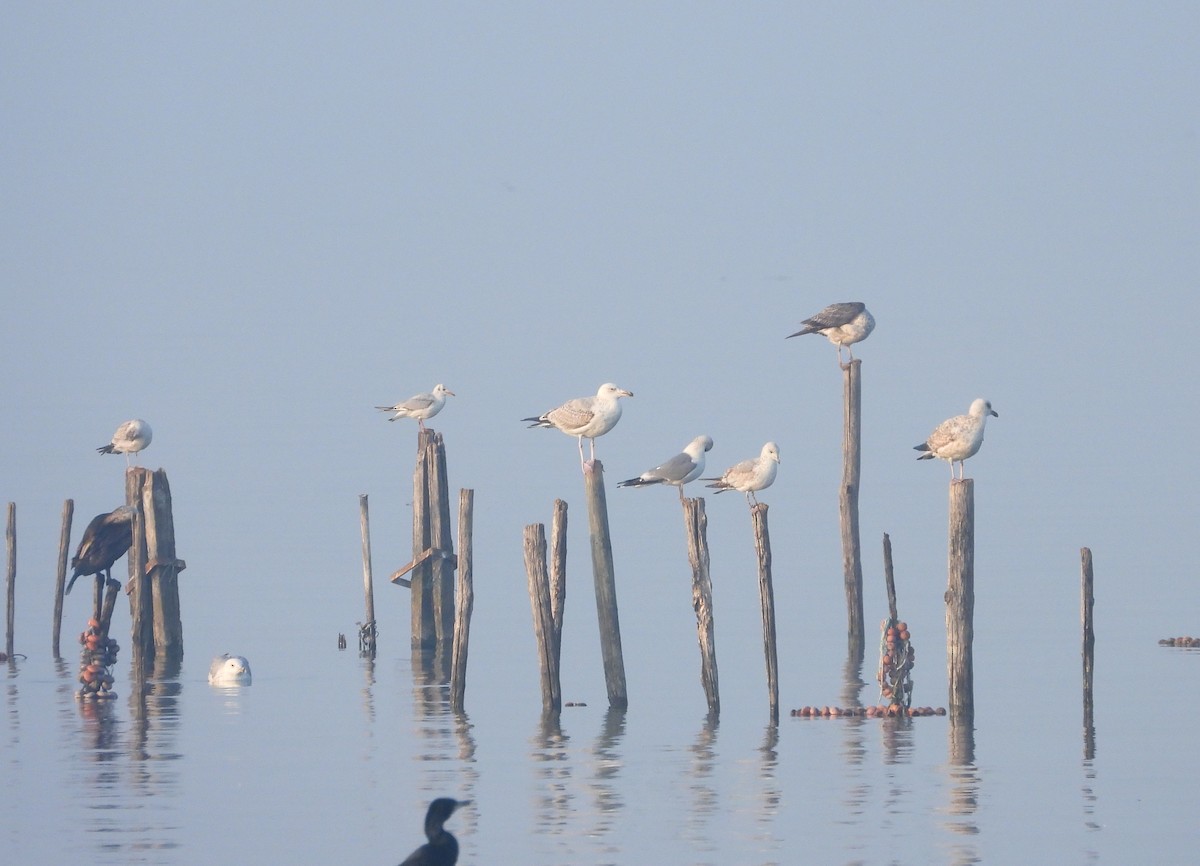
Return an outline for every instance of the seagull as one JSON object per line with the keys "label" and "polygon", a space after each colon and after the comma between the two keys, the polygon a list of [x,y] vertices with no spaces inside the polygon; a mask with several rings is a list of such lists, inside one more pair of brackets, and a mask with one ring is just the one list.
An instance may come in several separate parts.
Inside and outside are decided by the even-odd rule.
{"label": "seagull", "polygon": [[437,415],[443,408],[446,396],[456,396],[453,392],[447,389],[444,385],[439,383],[433,389],[431,393],[423,393],[415,395],[404,401],[391,406],[376,406],[380,411],[396,413],[387,420],[392,421],[405,417],[418,419],[420,430],[425,430],[424,420]]}
{"label": "seagull", "polygon": [[121,424],[115,432],[110,443],[97,449],[100,454],[124,453],[129,466],[129,455],[144,450],[152,441],[152,430],[149,424],[144,420],[135,418]]}
{"label": "seagull", "polygon": [[678,488],[680,500],[684,501],[683,486],[699,477],[705,466],[705,452],[711,450],[713,443],[712,439],[704,434],[692,440],[680,453],[653,469],[646,471],[639,476],[618,483],[617,487],[637,487],[658,484],[674,485]]}
{"label": "seagull", "polygon": [[854,358],[850,345],[866,339],[875,328],[875,320],[862,302],[846,302],[832,304],[802,322],[803,329],[787,336],[788,338],[813,333],[821,333],[837,346],[839,365],[842,365],[841,347],[846,346],[851,362]]}
{"label": "seagull", "polygon": [[211,664],[208,676],[208,682],[213,685],[250,685],[252,681],[252,676],[249,663],[245,657],[231,655],[226,653],[215,658]]}
{"label": "seagull", "polygon": [[131,507],[123,505],[110,512],[97,515],[90,521],[83,534],[75,555],[71,561],[74,572],[66,587],[65,594],[69,594],[78,576],[96,575],[97,582],[101,584],[111,577],[111,566],[130,549],[132,542],[132,522],[135,510]]}
{"label": "seagull", "polygon": [[520,419],[531,423],[530,427],[555,428],[568,435],[577,436],[581,463],[584,463],[582,442],[585,437],[591,441],[591,461],[595,461],[594,440],[612,429],[621,417],[622,409],[618,401],[620,397],[632,397],[633,393],[609,382],[600,386],[595,396],[573,399],[540,416]]}
{"label": "seagull", "polygon": [[733,489],[745,493],[748,503],[754,506],[759,505],[754,493],[768,487],[774,482],[780,460],[778,446],[773,442],[766,442],[761,451],[759,457],[744,460],[729,468],[718,478],[706,478],[701,480],[712,481],[707,487],[716,488],[717,494]]}
{"label": "seagull", "polygon": [[438,798],[431,802],[425,818],[424,831],[429,841],[418,848],[403,861],[399,866],[453,866],[457,863],[458,853],[458,843],[454,836],[443,828],[443,824],[459,806],[470,805],[470,801],[459,801],[449,798]]}
{"label": "seagull", "polygon": [[1000,417],[987,399],[977,398],[971,405],[967,414],[954,417],[944,421],[936,427],[924,443],[914,446],[915,450],[925,452],[916,459],[923,460],[936,457],[950,462],[951,478],[954,478],[954,462],[959,464],[959,480],[963,477],[964,460],[977,453],[983,443],[985,427],[988,416]]}

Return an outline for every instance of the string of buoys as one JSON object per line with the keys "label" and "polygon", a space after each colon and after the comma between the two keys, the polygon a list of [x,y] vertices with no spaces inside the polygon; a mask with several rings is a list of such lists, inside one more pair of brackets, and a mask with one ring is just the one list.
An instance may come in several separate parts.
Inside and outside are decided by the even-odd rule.
{"label": "string of buoys", "polygon": [[864,707],[850,707],[844,708],[833,706],[807,706],[789,711],[791,716],[801,718],[873,718],[939,716],[947,715],[944,707],[902,707],[895,704],[890,705],[875,705]]}
{"label": "string of buoys", "polygon": [[1159,645],[1165,646],[1191,648],[1200,647],[1200,638],[1192,637],[1176,637],[1174,638],[1162,639],[1158,641]]}
{"label": "string of buoys", "polygon": [[888,700],[888,705],[907,709],[911,704],[912,683],[910,675],[915,662],[915,650],[910,641],[910,634],[907,624],[902,621],[894,621],[890,618],[884,620],[881,625],[880,663],[877,674],[881,697]]}
{"label": "string of buoys", "polygon": [[119,646],[115,640],[104,635],[98,621],[94,617],[89,619],[87,629],[80,634],[79,641],[82,647],[79,681],[82,685],[76,696],[82,700],[95,700],[116,698],[116,694],[112,690],[114,679],[110,669],[116,662]]}

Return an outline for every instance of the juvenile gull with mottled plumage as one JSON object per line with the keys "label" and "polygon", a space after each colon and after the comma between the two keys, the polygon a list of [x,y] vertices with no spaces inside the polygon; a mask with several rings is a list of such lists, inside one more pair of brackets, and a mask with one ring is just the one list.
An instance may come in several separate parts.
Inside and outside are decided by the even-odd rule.
{"label": "juvenile gull with mottled plumage", "polygon": [[716,489],[717,494],[733,489],[746,494],[747,502],[753,506],[759,504],[754,493],[770,486],[775,480],[780,460],[778,446],[773,442],[766,442],[758,457],[742,461],[729,468],[718,478],[707,478],[703,480],[714,482],[706,486]]}
{"label": "juvenile gull with mottled plumage", "polygon": [[986,423],[988,416],[1000,417],[987,400],[978,397],[971,405],[967,414],[953,417],[939,424],[924,443],[914,446],[915,450],[925,452],[916,459],[922,460],[936,457],[948,461],[953,479],[955,461],[959,464],[959,480],[963,477],[964,461],[978,452],[983,442]]}
{"label": "juvenile gull with mottled plumage", "polygon": [[841,352],[843,345],[848,349],[850,361],[854,361],[851,345],[866,339],[875,327],[875,320],[862,302],[834,303],[802,322],[802,329],[788,336],[788,338],[813,333],[819,333],[825,336],[837,347],[839,364],[843,363]]}
{"label": "juvenile gull with mottled plumage", "polygon": [[637,487],[658,484],[665,484],[677,486],[680,500],[684,500],[683,485],[699,477],[705,466],[705,453],[713,447],[713,440],[704,434],[692,440],[683,451],[657,467],[643,473],[638,477],[619,482],[617,487]]}
{"label": "juvenile gull with mottled plumage", "polygon": [[565,434],[577,436],[581,463],[584,463],[582,442],[584,438],[589,439],[591,447],[591,461],[595,460],[595,438],[604,434],[613,428],[621,417],[620,397],[632,397],[633,393],[612,383],[607,383],[599,387],[596,396],[573,399],[540,416],[520,419],[532,423],[528,426],[558,429]]}

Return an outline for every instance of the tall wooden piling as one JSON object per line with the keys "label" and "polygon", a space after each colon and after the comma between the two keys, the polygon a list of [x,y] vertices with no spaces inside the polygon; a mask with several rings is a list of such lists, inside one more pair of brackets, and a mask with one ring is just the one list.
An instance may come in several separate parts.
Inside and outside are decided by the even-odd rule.
{"label": "tall wooden piling", "polygon": [[1081,550],[1081,595],[1083,695],[1085,743],[1085,758],[1091,760],[1094,756],[1094,726],[1093,703],[1094,660],[1094,650],[1095,638],[1093,624],[1094,597],[1093,590],[1093,561],[1091,549],[1084,546]]}
{"label": "tall wooden piling", "polygon": [[438,645],[449,648],[453,640],[455,614],[454,583],[455,562],[446,453],[442,435],[434,431],[430,439],[430,523],[431,546],[436,547],[442,554],[432,559],[432,605],[435,627],[435,635]]}
{"label": "tall wooden piling", "polygon": [[861,383],[860,376],[861,360],[854,359],[843,366],[844,423],[843,428],[843,476],[839,496],[840,525],[847,613],[847,638],[852,654],[856,652],[861,657],[865,651],[865,633],[863,603],[863,583],[859,528],[859,501],[861,454]]}
{"label": "tall wooden piling", "polygon": [[60,658],[60,643],[65,584],[67,577],[66,572],[68,564],[70,551],[70,537],[73,515],[74,503],[72,499],[66,499],[63,506],[58,559],[52,633],[52,652],[55,659]]}
{"label": "tall wooden piling", "polygon": [[143,514],[143,490],[149,470],[139,467],[128,467],[125,474],[126,492],[126,504],[133,509],[132,528],[132,541],[127,557],[129,579],[127,587],[131,618],[131,650],[134,667],[145,672],[151,669],[154,654],[153,631],[153,607],[152,596],[145,573],[147,557],[145,531],[145,520]]}
{"label": "tall wooden piling", "polygon": [[377,648],[376,640],[377,636],[374,602],[372,560],[370,535],[368,494],[359,494],[360,512],[360,528],[362,551],[365,606],[364,622],[360,628],[360,652],[373,657]]}
{"label": "tall wooden piling", "polygon": [[148,474],[143,490],[142,514],[144,519],[146,552],[145,571],[150,584],[152,601],[154,646],[157,656],[183,656],[183,635],[178,580],[178,575],[187,565],[176,556],[171,495],[165,470],[159,469]]}
{"label": "tall wooden piling", "polygon": [[452,642],[455,612],[453,574],[455,566],[451,528],[445,449],[441,435],[430,428],[419,432],[416,464],[413,486],[413,566],[410,580],[411,590],[412,649],[417,650],[430,650],[436,647],[449,648]]}
{"label": "tall wooden piling", "polygon": [[414,566],[409,577],[411,590],[411,648],[415,651],[432,650],[436,643],[436,627],[433,620],[432,591],[432,564],[427,557],[420,559],[431,546],[429,483],[430,469],[427,456],[433,431],[421,430],[418,434],[417,456],[413,480],[412,517],[412,551]]}
{"label": "tall wooden piling", "polygon": [[758,563],[759,581],[763,628],[763,639],[766,667],[771,723],[777,725],[779,718],[779,698],[776,629],[772,574],[771,570],[772,558],[767,517],[768,507],[764,502],[752,507],[751,512]]}
{"label": "tall wooden piling", "polygon": [[473,489],[461,489],[459,499],[457,585],[451,676],[451,707],[454,712],[461,713],[465,711],[465,692],[470,626],[473,609]]}
{"label": "tall wooden piling", "polygon": [[561,662],[561,637],[565,604],[568,507],[564,500],[555,499],[551,527],[549,573],[551,610],[555,637],[555,655],[557,664]]}
{"label": "tall wooden piling", "polygon": [[889,534],[883,533],[883,549],[885,580],[890,619],[894,622],[899,620],[898,608],[894,577],[892,548]]}
{"label": "tall wooden piling", "polygon": [[974,555],[974,520],[973,479],[951,480],[949,491],[948,587],[945,598],[946,602],[947,654],[950,719],[970,723],[973,719],[973,664],[972,655],[973,633],[974,585],[973,561]]}
{"label": "tall wooden piling", "polygon": [[543,713],[558,713],[561,709],[561,688],[558,664],[559,653],[555,647],[558,638],[554,631],[546,553],[547,549],[544,524],[526,525],[524,533],[524,553],[535,635],[537,641],[543,708]]}
{"label": "tall wooden piling", "polygon": [[717,719],[720,711],[718,673],[716,661],[710,559],[706,533],[707,522],[704,498],[698,497],[683,500],[683,511],[688,547],[688,556],[692,571],[692,600],[697,622],[697,631],[701,662],[701,681],[707,702],[710,719]]}
{"label": "tall wooden piling", "polygon": [[626,708],[628,703],[615,585],[615,576],[603,478],[603,464],[598,460],[591,460],[584,467],[585,491],[588,505],[589,529],[596,599],[603,660],[609,704],[614,708]]}
{"label": "tall wooden piling", "polygon": [[6,576],[6,654],[9,659],[13,659],[14,653],[15,606],[16,552],[16,529],[15,502],[9,502],[7,509],[6,540],[7,561]]}

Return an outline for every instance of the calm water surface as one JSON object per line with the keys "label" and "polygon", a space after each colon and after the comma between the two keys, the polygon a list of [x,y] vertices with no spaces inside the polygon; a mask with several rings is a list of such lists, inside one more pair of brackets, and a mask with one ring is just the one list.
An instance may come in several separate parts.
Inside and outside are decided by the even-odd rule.
{"label": "calm water surface", "polygon": [[[718,724],[705,719],[694,642],[648,665],[627,663],[631,702],[628,712],[608,711],[598,669],[564,676],[565,698],[589,704],[564,710],[557,724],[541,720],[531,642],[504,656],[474,649],[466,718],[448,712],[446,692],[385,639],[375,662],[332,648],[299,655],[280,641],[230,649],[249,655],[256,675],[252,687],[218,690],[205,682],[209,658],[189,655],[177,671],[159,672],[135,698],[125,651],[117,669],[119,698],[103,705],[76,701],[75,659],[32,658],[4,666],[0,759],[8,798],[0,822],[5,863],[396,863],[419,843],[424,807],[436,795],[474,800],[450,820],[466,864],[693,864],[1087,862],[1188,861],[1200,839],[1192,807],[1200,754],[1195,735],[1197,653],[1158,647],[1150,630],[1100,631],[1094,738],[1082,728],[1077,637],[1070,626],[1001,616],[977,618],[975,729],[954,729],[946,717],[905,720],[804,720],[785,715],[802,703],[849,703],[858,673],[833,655],[803,660],[785,647],[780,664],[828,671],[829,692],[784,696],[781,725],[767,725],[761,646],[754,633],[739,642],[718,629],[723,711]],[[935,668],[918,679],[918,703],[944,704],[944,672]]]}

